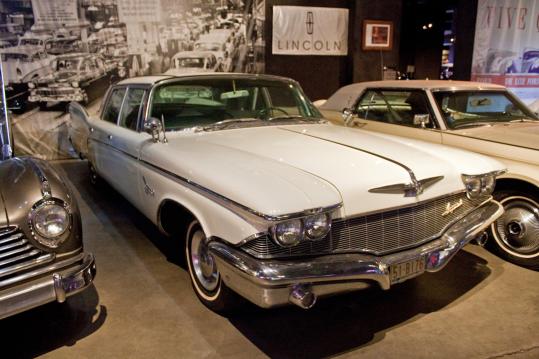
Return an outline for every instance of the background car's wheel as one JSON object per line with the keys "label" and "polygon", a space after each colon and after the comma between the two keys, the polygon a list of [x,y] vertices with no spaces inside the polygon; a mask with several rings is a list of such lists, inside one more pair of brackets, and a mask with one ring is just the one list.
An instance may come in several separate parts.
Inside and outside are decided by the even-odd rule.
{"label": "background car's wheel", "polygon": [[188,227],[185,244],[186,259],[193,288],[199,299],[209,308],[217,312],[225,312],[231,310],[237,302],[237,297],[233,291],[229,289],[222,280],[214,259],[208,250],[206,236],[198,221],[193,220]]}
{"label": "background car's wheel", "polygon": [[504,191],[506,190],[495,193],[494,197],[504,206],[505,212],[498,220],[491,225],[491,231],[492,237],[489,244],[500,256],[509,261],[516,264],[536,269],[539,269],[539,200],[536,195],[515,191]]}

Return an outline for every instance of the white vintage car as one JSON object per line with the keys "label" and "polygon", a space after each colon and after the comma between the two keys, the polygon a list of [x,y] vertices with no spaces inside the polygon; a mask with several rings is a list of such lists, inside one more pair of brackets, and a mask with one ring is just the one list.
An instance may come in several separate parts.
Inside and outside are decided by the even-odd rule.
{"label": "white vintage car", "polygon": [[184,249],[194,290],[203,303],[215,310],[224,310],[234,303],[233,291],[263,308],[293,303],[303,308],[310,308],[319,296],[355,290],[374,284],[384,289],[425,272],[437,272],[469,241],[478,237],[503,211],[502,206],[491,198],[496,176],[505,168],[498,161],[476,154],[426,143],[335,126],[327,123],[293,80],[279,77],[241,74],[205,74],[199,75],[142,77],[125,80],[111,87],[97,116],[89,116],[81,105],[71,103],[72,122],[81,124],[71,136],[77,150],[88,157],[92,182],[104,178],[169,236],[185,239]]}
{"label": "white vintage car", "polygon": [[503,162],[508,170],[498,181],[494,197],[505,206],[505,215],[493,224],[490,232],[493,239],[488,241],[489,246],[506,259],[514,263],[539,269],[539,117],[529,109],[503,86],[461,81],[412,81],[385,81],[358,83],[341,88],[326,101],[316,101],[324,116],[332,122],[393,135],[404,136],[462,148],[494,157]]}

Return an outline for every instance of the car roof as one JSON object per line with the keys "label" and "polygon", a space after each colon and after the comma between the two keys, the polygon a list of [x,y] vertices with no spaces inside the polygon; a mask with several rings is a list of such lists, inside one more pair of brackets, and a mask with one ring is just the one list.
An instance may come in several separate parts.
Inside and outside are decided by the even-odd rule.
{"label": "car roof", "polygon": [[441,80],[388,80],[384,81],[380,81],[360,82],[345,86],[336,91],[320,108],[323,110],[340,110],[354,105],[356,98],[367,88],[408,89],[426,89],[434,91],[443,90],[447,90],[451,91],[458,90],[502,90],[506,87],[499,85],[479,82],[465,81]]}
{"label": "car roof", "polygon": [[118,82],[118,85],[128,85],[139,84],[154,85],[165,80],[193,78],[211,78],[220,79],[224,78],[243,79],[259,79],[276,80],[288,82],[297,82],[292,79],[285,77],[277,76],[273,75],[259,74],[233,73],[191,73],[183,75],[165,75],[143,76],[126,79]]}

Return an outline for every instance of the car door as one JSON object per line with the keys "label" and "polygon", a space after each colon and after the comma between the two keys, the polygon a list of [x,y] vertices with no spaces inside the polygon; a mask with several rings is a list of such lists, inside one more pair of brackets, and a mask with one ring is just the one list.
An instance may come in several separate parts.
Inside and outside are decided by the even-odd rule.
{"label": "car door", "polygon": [[151,136],[143,131],[139,131],[143,115],[144,104],[147,96],[147,88],[139,86],[128,86],[123,101],[119,115],[118,124],[111,133],[110,144],[112,150],[108,159],[116,174],[112,180],[115,188],[127,198],[131,203],[140,208],[141,192],[142,189],[139,171],[140,161],[140,149],[145,142],[151,141]]}
{"label": "car door", "polygon": [[[362,95],[354,108],[355,112],[353,124],[358,127],[363,129],[395,135],[414,138],[431,142],[438,143],[442,142],[441,132],[435,119],[435,115],[425,91],[418,89],[367,89]],[[422,115],[428,121],[423,124],[419,122],[419,118],[415,115]]]}

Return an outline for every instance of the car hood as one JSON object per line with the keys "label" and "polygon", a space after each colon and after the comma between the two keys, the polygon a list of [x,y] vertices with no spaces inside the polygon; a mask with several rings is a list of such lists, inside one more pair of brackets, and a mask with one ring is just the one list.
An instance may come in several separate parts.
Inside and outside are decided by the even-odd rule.
{"label": "car hood", "polygon": [[[487,157],[428,143],[330,125],[288,125],[225,130],[191,134],[171,133],[167,144],[158,143],[148,145],[142,155],[143,159],[211,191],[264,214],[278,215],[343,203],[343,215],[347,216],[406,205],[464,190],[460,174],[475,174],[504,169],[500,163]],[[397,184],[407,184],[412,182],[407,167],[412,171],[419,180],[443,175],[443,179],[426,189],[424,193],[416,197],[404,197],[404,193],[392,194],[368,192],[370,189]]]}
{"label": "car hood", "polygon": [[481,126],[451,131],[453,133],[465,136],[516,146],[539,150],[539,122],[521,122],[517,123],[510,123],[496,124],[485,126]]}

